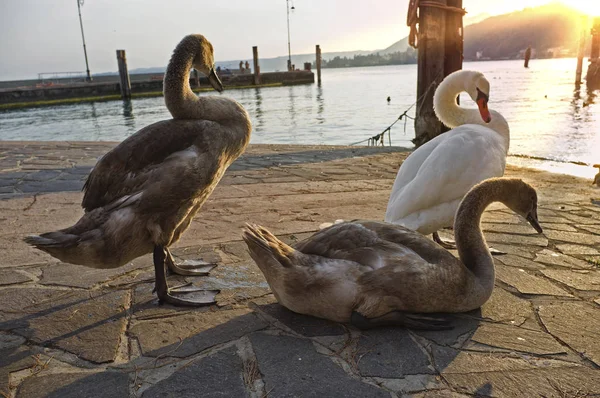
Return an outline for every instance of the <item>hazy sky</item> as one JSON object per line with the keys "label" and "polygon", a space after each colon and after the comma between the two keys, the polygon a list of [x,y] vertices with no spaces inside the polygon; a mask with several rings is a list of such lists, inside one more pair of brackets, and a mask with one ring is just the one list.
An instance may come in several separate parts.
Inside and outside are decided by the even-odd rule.
{"label": "hazy sky", "polygon": [[[117,70],[115,49],[126,49],[130,69],[141,67],[165,66],[174,47],[183,36],[189,33],[202,33],[214,44],[216,59],[221,61],[252,57],[252,45],[258,45],[260,57],[268,58],[287,54],[286,0],[87,0],[82,8],[83,19],[91,71],[98,73]],[[0,80],[35,78],[39,72],[85,71],[85,67],[77,9],[77,0],[0,0]],[[323,51],[366,50],[382,49],[407,35],[408,29],[405,25],[408,0],[376,0],[369,2],[362,0],[291,0],[296,9],[290,15],[292,53],[313,53],[315,44],[320,44]],[[463,0],[470,17],[485,12],[493,15],[547,3],[549,0],[519,0],[499,1]],[[579,3],[583,7],[589,3],[600,3],[598,0],[568,0],[570,4]]]}

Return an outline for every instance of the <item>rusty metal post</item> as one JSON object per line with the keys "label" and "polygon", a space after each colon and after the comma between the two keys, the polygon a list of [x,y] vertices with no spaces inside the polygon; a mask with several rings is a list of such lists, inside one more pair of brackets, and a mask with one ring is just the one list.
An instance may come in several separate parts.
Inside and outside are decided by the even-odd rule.
{"label": "rusty metal post", "polygon": [[321,55],[321,50],[320,45],[316,45],[316,63],[317,75],[317,79],[318,85],[321,85],[321,64],[322,60]]}
{"label": "rusty metal post", "polygon": [[[415,138],[413,142],[417,147],[442,133],[442,124],[437,118],[433,109],[433,98],[436,87],[440,84],[444,77],[445,65],[445,45],[446,17],[447,11],[442,8],[427,6],[420,6],[419,13],[418,52],[418,73],[415,127]],[[437,3],[441,6],[447,6],[447,0],[430,0],[429,2]]]}
{"label": "rusty metal post", "polygon": [[120,80],[120,88],[122,100],[123,99],[127,100],[131,98],[131,89],[130,78],[128,72],[125,50],[116,50]]}
{"label": "rusty metal post", "polygon": [[253,57],[254,77],[254,85],[260,85],[260,71],[258,54],[258,50],[257,46],[253,46]]}

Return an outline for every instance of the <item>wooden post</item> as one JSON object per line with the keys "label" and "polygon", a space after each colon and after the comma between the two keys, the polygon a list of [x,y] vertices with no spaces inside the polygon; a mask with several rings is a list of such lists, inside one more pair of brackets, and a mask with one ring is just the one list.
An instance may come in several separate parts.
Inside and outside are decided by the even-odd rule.
{"label": "wooden post", "polygon": [[[462,69],[463,61],[463,15],[457,12],[447,11],[446,16],[445,43],[444,77],[454,72]],[[463,1],[461,0],[447,0],[447,6],[455,7],[461,9]],[[442,124],[441,133],[451,130]],[[459,103],[459,97],[455,100]]]}
{"label": "wooden post", "polygon": [[[446,11],[446,18],[445,41],[445,52],[444,75],[447,76],[452,73],[462,69],[463,61],[463,16],[460,12]],[[462,9],[463,0],[447,0],[447,6],[449,6]]]}
{"label": "wooden post", "polygon": [[[433,98],[436,87],[440,84],[444,77],[445,61],[445,45],[446,17],[447,11],[441,8],[426,6],[420,6],[419,13],[418,54],[418,73],[415,127],[415,138],[412,142],[418,147],[438,135],[442,132],[442,124],[437,118],[433,109]],[[446,0],[431,0],[429,1],[444,6],[448,5]]]}
{"label": "wooden post", "polygon": [[195,69],[194,68],[193,72],[195,87],[198,88],[200,87],[200,83],[199,74],[197,70]]}
{"label": "wooden post", "polygon": [[[587,23],[584,23],[581,30],[579,44],[577,62],[576,77],[575,84],[580,85],[582,81],[581,79],[582,75],[583,63],[584,54],[586,38],[587,34],[587,29],[586,27]],[[582,17],[582,21],[585,18],[587,22],[587,17]]]}
{"label": "wooden post", "polygon": [[531,56],[532,50],[530,46],[529,45],[525,52],[524,57],[524,67],[527,68],[529,67],[529,63]]}
{"label": "wooden post", "polygon": [[120,87],[121,95],[122,99],[127,99],[127,100],[131,98],[131,87],[130,80],[128,72],[125,50],[116,50],[117,59],[120,78]]}
{"label": "wooden post", "polygon": [[321,54],[321,50],[320,45],[316,45],[316,63],[317,75],[317,79],[318,85],[321,85],[321,60],[322,62]]}
{"label": "wooden post", "polygon": [[260,83],[260,71],[258,54],[258,50],[257,46],[253,46],[253,57],[254,77],[254,85],[259,85]]}
{"label": "wooden post", "polygon": [[597,60],[600,56],[600,17],[596,17],[594,20],[592,30],[591,29],[592,39],[591,50],[590,61]]}
{"label": "wooden post", "polygon": [[[600,87],[600,17],[595,17],[593,23],[591,31],[592,38],[591,51],[587,73],[586,80],[588,88],[596,88]],[[597,182],[599,187],[600,185],[600,173],[595,177],[599,180]]]}

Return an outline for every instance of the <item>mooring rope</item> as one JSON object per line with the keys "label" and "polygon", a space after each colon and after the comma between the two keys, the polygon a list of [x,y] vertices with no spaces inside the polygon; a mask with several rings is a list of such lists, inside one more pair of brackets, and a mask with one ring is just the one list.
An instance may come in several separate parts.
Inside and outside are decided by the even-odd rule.
{"label": "mooring rope", "polygon": [[414,48],[417,48],[417,38],[418,34],[417,25],[419,22],[418,8],[422,7],[428,7],[437,8],[452,12],[458,13],[464,15],[468,12],[463,8],[449,6],[431,1],[410,0],[409,4],[407,16],[407,24],[410,28],[409,39],[409,45]]}
{"label": "mooring rope", "polygon": [[406,133],[407,119],[415,120],[415,117],[408,115],[408,112],[423,99],[435,85],[438,78],[444,74],[442,69],[438,74],[434,80],[423,94],[401,114],[399,116],[394,122],[387,127],[380,133],[367,139],[356,142],[349,144],[352,146],[366,142],[368,142],[368,146],[384,145],[384,139],[385,133],[388,133],[388,139],[390,147],[391,145],[391,129],[399,120],[404,120],[404,133]]}

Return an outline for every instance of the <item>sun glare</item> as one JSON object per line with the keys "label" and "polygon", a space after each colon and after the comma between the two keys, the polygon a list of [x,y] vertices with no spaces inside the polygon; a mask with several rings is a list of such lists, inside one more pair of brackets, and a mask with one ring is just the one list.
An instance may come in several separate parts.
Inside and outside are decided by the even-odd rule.
{"label": "sun glare", "polygon": [[600,1],[596,0],[570,0],[568,1],[564,1],[564,3],[578,10],[591,16],[600,16]]}

